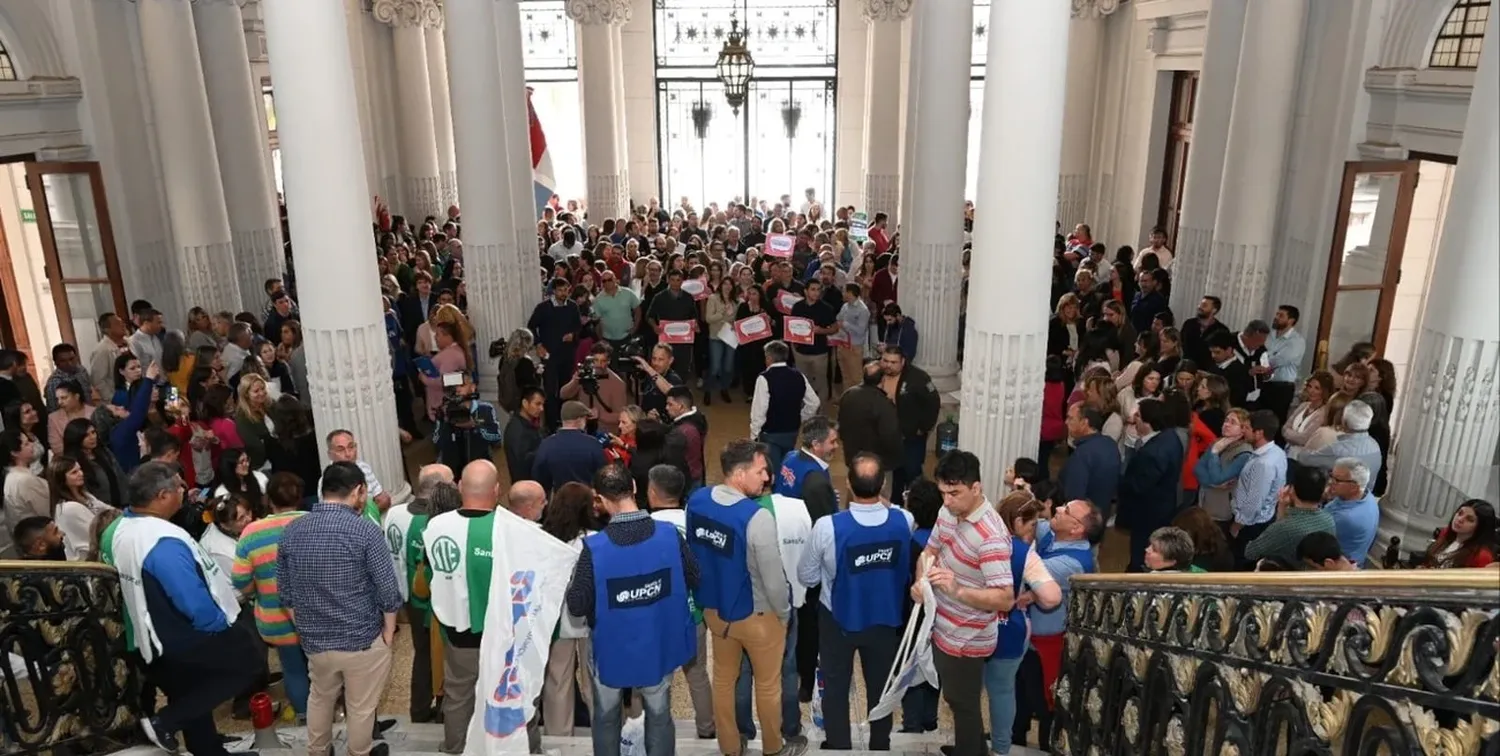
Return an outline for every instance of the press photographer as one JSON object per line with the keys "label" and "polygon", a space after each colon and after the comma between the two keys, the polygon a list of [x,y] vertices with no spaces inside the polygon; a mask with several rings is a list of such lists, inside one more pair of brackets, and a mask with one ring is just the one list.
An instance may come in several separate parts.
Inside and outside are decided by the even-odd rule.
{"label": "press photographer", "polygon": [[672,369],[674,362],[674,353],[670,345],[658,344],[652,350],[649,364],[643,357],[637,356],[633,359],[644,375],[639,396],[639,404],[646,413],[665,423],[670,423],[670,417],[666,406],[667,394],[674,387],[686,385],[683,379]]}
{"label": "press photographer", "polygon": [[438,461],[455,470],[460,470],[471,461],[492,458],[492,447],[501,442],[501,430],[495,408],[489,403],[478,399],[475,385],[467,372],[453,372],[442,375],[444,385],[433,438],[438,454]]}
{"label": "press photographer", "polygon": [[560,389],[560,398],[565,401],[576,400],[583,402],[594,414],[598,421],[598,430],[612,434],[619,434],[619,415],[628,403],[626,383],[610,366],[612,350],[607,343],[596,343],[590,350],[588,358],[580,363],[571,380]]}

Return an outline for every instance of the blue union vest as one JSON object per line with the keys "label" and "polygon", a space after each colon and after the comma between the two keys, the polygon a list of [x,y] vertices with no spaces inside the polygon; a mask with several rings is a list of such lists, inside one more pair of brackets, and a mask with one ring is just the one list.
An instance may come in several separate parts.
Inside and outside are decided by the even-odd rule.
{"label": "blue union vest", "polygon": [[888,510],[886,522],[878,526],[864,526],[856,521],[852,512],[844,511],[833,515],[836,574],[833,587],[832,612],[842,631],[853,633],[875,626],[901,627],[904,621],[904,601],[911,569],[911,533],[905,517],[897,510]]}
{"label": "blue union vest", "polygon": [[773,479],[773,492],[785,496],[799,499],[803,498],[802,490],[805,479],[811,472],[823,470],[822,466],[811,456],[800,450],[793,450],[785,455]]}
{"label": "blue union vest", "polygon": [[676,527],[654,522],[654,533],[647,541],[628,546],[615,545],[603,531],[585,538],[593,562],[595,595],[595,633],[601,642],[594,644],[595,663],[601,683],[613,688],[653,686],[697,654],[695,629],[688,603],[688,594]]}
{"label": "blue union vest", "polygon": [[[1020,658],[1024,655],[1027,641],[1028,619],[1026,610],[1013,606],[1007,616],[999,617],[998,636],[997,644],[991,658],[1010,660]],[[1010,564],[1013,581],[1014,593],[1017,597],[1025,590],[1024,569],[1031,546],[1019,538],[1013,538]]]}
{"label": "blue union vest", "polygon": [[761,508],[753,499],[743,498],[735,504],[727,507],[712,500],[713,488],[704,487],[691,494],[686,508],[688,542],[700,569],[700,584],[696,599],[701,609],[714,609],[725,622],[736,621],[749,616],[754,611],[754,600],[748,565],[747,530],[749,521]]}

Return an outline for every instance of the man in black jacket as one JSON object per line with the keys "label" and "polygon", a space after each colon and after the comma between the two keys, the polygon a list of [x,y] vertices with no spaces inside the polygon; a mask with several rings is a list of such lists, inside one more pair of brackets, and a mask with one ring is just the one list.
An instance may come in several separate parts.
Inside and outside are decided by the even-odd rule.
{"label": "man in black jacket", "polygon": [[1227,331],[1213,335],[1209,342],[1211,364],[1205,371],[1222,376],[1228,385],[1231,406],[1249,409],[1248,397],[1254,386],[1254,381],[1247,366],[1237,350],[1239,343],[1237,336]]}
{"label": "man in black jacket", "polygon": [[926,460],[929,437],[938,420],[941,399],[929,375],[923,370],[908,363],[899,346],[884,345],[880,360],[882,374],[880,388],[896,407],[902,443],[902,464],[893,471],[892,503],[898,506],[903,502],[905,487],[922,476]]}
{"label": "man in black jacket", "polygon": [[1183,356],[1200,366],[1212,364],[1209,348],[1210,340],[1218,333],[1230,333],[1230,329],[1216,318],[1223,304],[1218,296],[1206,295],[1199,302],[1196,317],[1184,321],[1180,329]]}
{"label": "man in black jacket", "polygon": [[843,431],[843,448],[846,466],[852,465],[854,457],[863,452],[877,454],[886,470],[896,470],[902,466],[903,450],[901,430],[896,405],[879,389],[883,373],[879,360],[865,360],[862,382],[845,390],[839,400],[838,425]]}
{"label": "man in black jacket", "polygon": [[531,480],[535,457],[542,440],[541,426],[545,403],[545,394],[538,386],[527,386],[522,389],[519,410],[510,417],[503,434],[503,445],[507,466],[512,483]]}

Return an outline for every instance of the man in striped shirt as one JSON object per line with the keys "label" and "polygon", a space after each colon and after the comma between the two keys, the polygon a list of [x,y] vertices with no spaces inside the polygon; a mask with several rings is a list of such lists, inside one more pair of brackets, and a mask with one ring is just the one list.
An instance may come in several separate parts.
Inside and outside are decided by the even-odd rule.
{"label": "man in striped shirt", "polygon": [[[943,507],[918,568],[935,593],[936,609],[932,638],[934,663],[942,684],[942,693],[953,713],[956,740],[951,753],[957,756],[983,756],[986,752],[980,703],[985,663],[995,650],[998,634],[997,622],[1010,611],[1013,601],[1010,535],[1001,517],[983,493],[979,459],[967,451],[952,451],[940,458],[933,474],[943,498]],[[920,586],[913,586],[913,596],[920,600]]]}
{"label": "man in striped shirt", "polygon": [[238,542],[231,577],[236,591],[253,596],[256,626],[263,640],[276,649],[283,674],[283,684],[292,709],[298,717],[306,717],[309,683],[307,661],[290,618],[281,603],[276,580],[278,548],[284,528],[304,513],[298,510],[303,494],[302,481],[294,474],[275,473],[268,482],[266,496],[272,506],[272,514],[245,527]]}

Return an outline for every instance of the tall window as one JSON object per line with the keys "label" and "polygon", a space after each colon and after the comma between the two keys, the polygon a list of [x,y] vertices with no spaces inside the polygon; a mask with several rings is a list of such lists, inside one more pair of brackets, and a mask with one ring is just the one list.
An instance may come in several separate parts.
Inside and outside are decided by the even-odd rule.
{"label": "tall window", "polygon": [[968,147],[966,167],[965,197],[973,201],[977,194],[977,182],[985,71],[987,52],[988,26],[991,0],[973,0],[973,12],[970,99],[968,127]]}
{"label": "tall window", "polygon": [[523,55],[527,85],[532,88],[532,103],[547,139],[555,176],[557,194],[564,199],[584,197],[586,191],[583,157],[576,42],[574,22],[565,14],[565,0],[519,0],[522,30]]}
{"label": "tall window", "polygon": [[1476,68],[1478,62],[1491,4],[1490,0],[1458,0],[1448,14],[1434,42],[1428,65],[1433,68]]}
{"label": "tall window", "polygon": [[[774,203],[782,195],[791,195],[798,204],[809,187],[822,202],[832,196],[834,170],[838,0],[655,0],[655,44],[657,91],[659,172],[663,205],[674,206],[685,196],[695,207],[752,197]],[[727,103],[713,65],[734,21],[739,23],[757,66],[744,104],[736,114]]]}
{"label": "tall window", "polygon": [[0,81],[10,81],[17,80],[18,76],[15,69],[10,55],[4,45],[3,41],[0,41]]}

